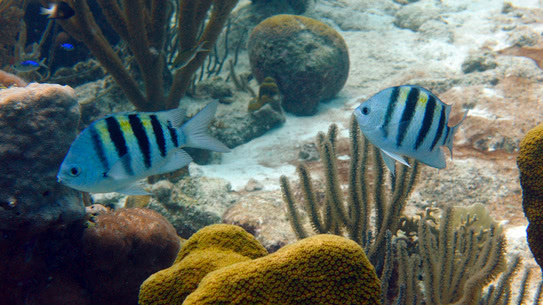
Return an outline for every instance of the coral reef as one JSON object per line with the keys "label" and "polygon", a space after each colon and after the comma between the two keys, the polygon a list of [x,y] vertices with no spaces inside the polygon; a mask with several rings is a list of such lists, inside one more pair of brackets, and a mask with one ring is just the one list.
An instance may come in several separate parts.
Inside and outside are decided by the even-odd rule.
{"label": "coral reef", "polygon": [[[100,0],[98,3],[110,26],[125,41],[137,64],[145,90],[141,90],[138,83],[139,79],[130,73],[126,65],[104,36],[102,29],[98,26],[86,0],[80,1],[70,0],[66,2],[75,10],[75,15],[68,19],[58,21],[65,31],[78,40],[85,44],[101,64],[112,76],[128,98],[138,110],[152,111],[176,108],[191,82],[193,73],[203,64],[208,52],[194,53],[192,59],[177,70],[169,71],[166,65],[166,56],[171,56],[176,53],[180,55],[187,52],[196,52],[199,46],[210,48],[215,44],[230,12],[238,2],[237,0],[204,0],[195,5],[193,1],[184,0],[175,5],[168,1],[114,1]],[[169,50],[170,42],[172,33],[176,33],[177,45]],[[170,18],[176,8],[176,23],[170,27]],[[170,85],[165,80],[164,75],[169,75],[174,74]],[[47,5],[48,1],[42,0],[42,5]]]}
{"label": "coral reef", "polygon": [[362,248],[354,242],[344,238],[332,235],[318,235],[297,242],[281,249],[275,253],[264,257],[249,261],[237,263],[210,273],[202,280],[195,291],[188,296],[183,304],[187,305],[198,304],[306,304],[380,304],[380,284],[373,267],[367,259]]}
{"label": "coral reef", "polygon": [[171,224],[166,219],[156,212],[146,209],[133,208],[135,209],[122,209],[100,214],[94,218],[95,225],[91,226],[84,231],[82,238],[82,259],[83,273],[85,285],[91,295],[94,304],[136,304],[140,285],[147,277],[157,271],[171,266],[180,248],[180,240]]}
{"label": "coral reef", "polygon": [[349,68],[349,58],[346,44],[341,36],[333,29],[321,22],[310,18],[300,16],[283,14],[271,17],[263,21],[252,30],[247,44],[252,73],[260,84],[267,77],[274,77],[284,98],[283,105],[285,111],[300,115],[310,115],[314,114],[320,101],[334,97],[344,85],[347,79]]}
{"label": "coral reef", "polygon": [[150,276],[141,286],[139,300],[139,305],[177,304],[181,304],[189,294],[195,290],[202,278],[212,271],[237,263],[255,259],[266,255],[267,251],[248,233],[238,226],[218,224],[206,227],[194,234],[189,240],[184,243],[182,248],[178,255],[174,265],[167,269],[158,272]]}
{"label": "coral reef", "polygon": [[539,266],[543,269],[543,173],[543,165],[541,161],[543,158],[543,124],[540,124],[529,131],[521,141],[517,162],[520,173],[520,181],[522,188],[522,203],[524,212],[529,222],[527,233],[529,246]]}
{"label": "coral reef", "polygon": [[26,87],[0,90],[0,162],[0,230],[15,230],[32,234],[48,229],[52,226],[63,226],[83,218],[85,212],[80,193],[58,184],[56,180],[57,171],[69,147],[76,136],[76,129],[79,118],[79,109],[74,92],[70,87],[45,84],[31,84]]}

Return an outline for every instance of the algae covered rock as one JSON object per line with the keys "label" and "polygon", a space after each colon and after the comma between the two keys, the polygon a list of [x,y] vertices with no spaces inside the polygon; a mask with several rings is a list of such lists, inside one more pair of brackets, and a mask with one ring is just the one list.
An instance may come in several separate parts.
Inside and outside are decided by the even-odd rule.
{"label": "algae covered rock", "polygon": [[76,130],[79,119],[79,109],[74,90],[67,86],[44,84],[31,84],[26,87],[5,89],[0,91],[0,230],[20,230],[32,234],[44,231],[52,226],[64,226],[84,217],[85,212],[80,193],[57,183],[56,175],[62,161],[72,142],[76,137]]}
{"label": "algae covered rock", "polygon": [[186,297],[197,288],[202,278],[212,271],[240,262],[248,261],[266,255],[267,251],[258,243],[254,237],[238,226],[219,224],[201,229],[185,242],[173,266],[151,275],[140,287],[139,305],[182,304]]}
{"label": "algae covered rock", "polygon": [[380,304],[380,282],[373,267],[368,260],[362,248],[353,241],[339,236],[323,234],[307,238],[285,247],[274,253],[264,257],[231,265],[217,270],[208,274],[200,283],[197,289],[186,298],[184,305],[227,304],[281,304],[285,305],[294,304],[340,304],[344,305],[353,304]]}
{"label": "algae covered rock", "polygon": [[344,85],[347,79],[349,68],[349,59],[347,47],[343,39],[338,32],[321,22],[310,18],[293,15],[283,14],[268,18],[256,26],[251,32],[248,43],[248,50],[252,73],[260,84],[267,77],[274,77],[284,98],[283,106],[286,111],[299,115],[311,115],[315,113],[319,102],[334,97]]}

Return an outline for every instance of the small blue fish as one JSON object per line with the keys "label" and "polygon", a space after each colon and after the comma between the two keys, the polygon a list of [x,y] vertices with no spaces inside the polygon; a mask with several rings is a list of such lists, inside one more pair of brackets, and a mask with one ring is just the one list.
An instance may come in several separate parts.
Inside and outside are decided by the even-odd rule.
{"label": "small blue fish", "polygon": [[138,112],[120,113],[108,116],[93,123],[80,134],[72,144],[61,166],[57,177],[59,182],[81,191],[98,193],[111,192],[117,192],[129,195],[149,194],[136,182],[151,175],[168,173],[179,169],[190,163],[192,159],[181,147],[192,147],[222,152],[230,151],[224,144],[207,134],[206,130],[214,116],[218,105],[216,101],[209,104],[183,125],[184,111],[180,109],[158,112]]}
{"label": "small blue fish", "polygon": [[379,148],[386,165],[393,174],[395,173],[395,160],[405,165],[409,166],[404,156],[413,158],[429,166],[441,169],[446,167],[445,157],[441,146],[447,146],[452,154],[453,138],[456,131],[467,115],[467,110],[461,121],[454,127],[448,127],[449,115],[452,107],[444,103],[428,90],[421,87],[410,85],[403,85],[385,89],[363,102],[354,110],[354,114],[363,133],[370,142]]}
{"label": "small blue fish", "polygon": [[34,60],[25,60],[17,63],[13,65],[12,66],[13,69],[19,72],[29,72],[36,71],[40,69],[40,67],[44,67],[46,68],[48,67],[44,64],[45,58],[38,62]]}
{"label": "small blue fish", "polygon": [[63,43],[59,46],[66,51],[70,51],[74,50],[74,46],[72,44],[68,43]]}

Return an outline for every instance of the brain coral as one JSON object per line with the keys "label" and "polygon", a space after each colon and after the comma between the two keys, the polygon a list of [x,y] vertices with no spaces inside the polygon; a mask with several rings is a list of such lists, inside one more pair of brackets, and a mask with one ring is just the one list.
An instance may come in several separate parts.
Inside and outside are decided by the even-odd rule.
{"label": "brain coral", "polygon": [[252,30],[248,42],[248,49],[252,73],[260,84],[267,77],[274,77],[284,98],[283,105],[285,111],[300,115],[311,115],[316,112],[319,101],[334,97],[344,85],[347,79],[349,68],[349,59],[347,47],[342,37],[333,29],[320,21],[300,16],[283,14],[274,16],[264,20]]}
{"label": "brain coral", "polygon": [[362,248],[353,241],[339,236],[323,234],[307,238],[285,247],[274,253],[264,257],[231,265],[209,273],[200,283],[197,289],[186,298],[184,305],[225,304],[327,304],[373,304],[380,304],[380,282],[373,267],[368,260]]}
{"label": "brain coral", "polygon": [[182,304],[186,297],[196,289],[201,279],[211,271],[240,262],[246,261],[267,255],[267,251],[258,242],[255,238],[240,227],[232,225],[217,224],[203,228],[193,235],[182,247],[173,266],[152,275],[141,285],[139,303],[140,305],[175,304]]}
{"label": "brain coral", "polygon": [[520,171],[520,180],[523,192],[523,207],[526,217],[528,218],[529,224],[527,231],[529,246],[538,264],[543,267],[543,161],[543,125],[542,123],[529,131],[521,142],[519,152],[517,159],[517,164]]}

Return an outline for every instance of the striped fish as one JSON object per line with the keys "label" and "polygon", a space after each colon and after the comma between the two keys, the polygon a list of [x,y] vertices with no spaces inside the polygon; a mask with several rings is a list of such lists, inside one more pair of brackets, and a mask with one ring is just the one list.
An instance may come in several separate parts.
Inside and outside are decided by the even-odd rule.
{"label": "striped fish", "polygon": [[354,110],[354,114],[363,133],[370,142],[379,148],[386,165],[393,174],[395,173],[395,160],[405,165],[409,166],[404,157],[410,157],[430,166],[441,169],[446,167],[445,157],[441,146],[447,146],[452,154],[453,139],[455,132],[467,115],[467,110],[460,123],[453,127],[449,127],[448,123],[451,106],[444,103],[428,90],[421,87],[410,85],[403,85],[385,89],[363,102]]}
{"label": "striped fish", "polygon": [[129,195],[149,194],[136,182],[150,175],[163,174],[177,170],[189,164],[193,159],[181,148],[186,147],[201,148],[221,152],[229,152],[228,148],[218,140],[208,135],[206,131],[215,114],[218,105],[217,101],[209,104],[187,122],[183,124],[185,113],[180,109],[158,112],[140,112],[120,113],[108,116],[93,123],[80,134],[72,144],[61,166],[57,177],[59,182],[81,191],[100,193],[109,192],[117,192]]}

